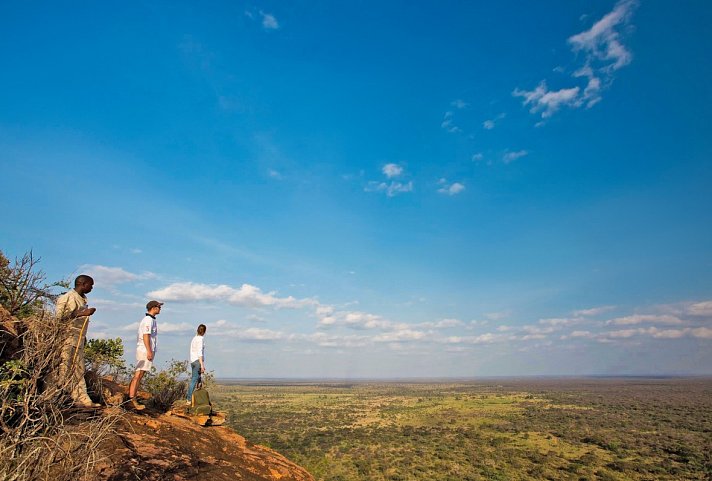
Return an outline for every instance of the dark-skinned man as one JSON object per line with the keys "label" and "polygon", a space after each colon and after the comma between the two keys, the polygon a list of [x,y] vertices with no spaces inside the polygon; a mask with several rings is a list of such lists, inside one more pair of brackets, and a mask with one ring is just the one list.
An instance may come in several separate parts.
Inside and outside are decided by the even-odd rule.
{"label": "dark-skinned man", "polygon": [[75,406],[83,408],[96,408],[101,406],[93,402],[88,395],[84,376],[85,370],[84,349],[89,321],[89,317],[95,313],[96,309],[88,307],[86,294],[92,291],[94,283],[93,279],[87,275],[79,275],[75,280],[73,289],[62,295],[56,300],[56,314],[60,321],[67,327],[66,334],[62,350],[61,362],[59,372],[59,384],[67,386]]}

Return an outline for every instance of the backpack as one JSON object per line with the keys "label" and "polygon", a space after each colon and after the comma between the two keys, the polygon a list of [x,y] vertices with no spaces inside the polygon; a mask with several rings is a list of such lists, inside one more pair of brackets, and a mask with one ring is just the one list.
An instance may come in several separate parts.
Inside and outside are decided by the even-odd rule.
{"label": "backpack", "polygon": [[210,415],[212,411],[212,406],[210,400],[208,391],[204,389],[201,384],[201,386],[194,390],[192,394],[192,413],[195,415]]}

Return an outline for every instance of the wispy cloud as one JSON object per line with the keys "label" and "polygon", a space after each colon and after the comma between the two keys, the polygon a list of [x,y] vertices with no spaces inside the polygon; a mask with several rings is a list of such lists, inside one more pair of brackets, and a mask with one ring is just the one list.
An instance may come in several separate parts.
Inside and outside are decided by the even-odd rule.
{"label": "wispy cloud", "polygon": [[649,324],[661,324],[670,325],[683,324],[683,321],[679,317],[668,315],[629,315],[631,316],[620,317],[606,321],[606,325],[632,325],[648,323]]}
{"label": "wispy cloud", "polygon": [[563,107],[578,108],[582,106],[591,107],[600,101],[602,93],[613,81],[615,72],[632,61],[632,52],[623,44],[624,29],[629,24],[633,11],[637,5],[637,0],[621,0],[615,5],[614,9],[594,24],[590,29],[571,36],[567,41],[575,55],[581,55],[583,63],[570,75],[574,79],[581,79],[584,83],[555,90],[548,89],[545,79],[534,89],[529,91],[516,88],[512,95],[524,98],[523,104],[530,107],[530,113],[540,113],[542,119],[547,119]]}
{"label": "wispy cloud", "polygon": [[506,152],[503,156],[502,161],[506,164],[508,164],[518,159],[527,155],[528,155],[528,151],[524,150],[520,150],[518,151],[510,152]]}
{"label": "wispy cloud", "polygon": [[280,24],[274,15],[270,13],[267,13],[261,10],[257,12],[253,10],[246,10],[244,15],[253,20],[259,20],[264,30],[276,30],[280,28]]}
{"label": "wispy cloud", "polygon": [[613,306],[602,306],[586,309],[577,310],[573,312],[573,316],[585,316],[583,317],[595,316],[609,311],[615,308]]}
{"label": "wispy cloud", "polygon": [[385,192],[388,197],[392,197],[399,194],[413,191],[413,182],[411,181],[406,183],[396,182],[392,182],[388,183],[384,182],[370,181],[365,189],[368,192]]}
{"label": "wispy cloud", "polygon": [[464,109],[468,107],[469,103],[466,102],[461,99],[457,99],[451,102],[451,106],[452,106],[458,109]]}
{"label": "wispy cloud", "polygon": [[260,11],[259,13],[262,19],[262,25],[264,29],[269,30],[274,30],[279,29],[280,25],[274,15]]}
{"label": "wispy cloud", "polygon": [[513,95],[525,98],[523,104],[531,106],[530,113],[536,113],[540,112],[543,119],[549,118],[563,106],[578,107],[581,103],[579,96],[580,89],[578,86],[571,88],[565,88],[555,91],[550,91],[547,86],[546,81],[541,81],[539,85],[532,91],[527,91],[516,89],[513,91]]}
{"label": "wispy cloud", "polygon": [[369,181],[364,189],[367,192],[384,192],[389,198],[399,194],[404,193],[411,192],[414,186],[412,181],[405,181],[395,180],[395,179],[404,175],[404,168],[398,164],[388,163],[383,166],[381,171],[387,180],[385,181]]}
{"label": "wispy cloud", "polygon": [[458,133],[463,132],[461,128],[454,124],[453,113],[452,111],[447,111],[444,115],[443,121],[441,123],[441,127],[447,131],[451,133]]}
{"label": "wispy cloud", "polygon": [[117,285],[132,282],[157,278],[156,274],[149,272],[145,272],[138,274],[129,272],[120,267],[109,267],[107,266],[84,264],[79,269],[81,273],[89,275],[94,279],[96,287],[105,288],[111,288]]}
{"label": "wispy cloud", "polygon": [[455,182],[449,183],[446,178],[442,178],[437,182],[441,186],[438,190],[439,193],[451,196],[457,195],[465,190],[465,185],[459,182]]}
{"label": "wispy cloud", "polygon": [[491,130],[494,129],[498,122],[506,117],[506,113],[499,113],[495,118],[486,120],[483,123],[483,128],[487,130]]}
{"label": "wispy cloud", "polygon": [[712,301],[706,301],[702,302],[694,303],[687,306],[686,310],[689,315],[696,316],[708,316],[712,317]]}

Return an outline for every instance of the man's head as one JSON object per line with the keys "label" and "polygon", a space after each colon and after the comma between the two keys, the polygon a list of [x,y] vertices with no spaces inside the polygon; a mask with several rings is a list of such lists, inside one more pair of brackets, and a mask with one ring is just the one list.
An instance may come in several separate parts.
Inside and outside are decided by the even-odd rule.
{"label": "man's head", "polygon": [[87,275],[82,274],[82,275],[77,276],[74,282],[74,288],[77,293],[82,294],[86,294],[92,291],[94,283],[93,278]]}
{"label": "man's head", "polygon": [[161,307],[163,303],[153,300],[147,303],[146,307],[147,313],[153,316],[154,316],[160,313]]}
{"label": "man's head", "polygon": [[201,336],[203,336],[204,335],[206,331],[206,327],[204,324],[200,324],[197,329],[197,334]]}

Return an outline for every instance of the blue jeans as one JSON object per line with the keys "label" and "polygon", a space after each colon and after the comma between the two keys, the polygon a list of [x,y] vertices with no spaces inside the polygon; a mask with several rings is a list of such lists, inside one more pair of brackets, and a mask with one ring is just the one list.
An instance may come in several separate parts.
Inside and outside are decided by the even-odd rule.
{"label": "blue jeans", "polygon": [[192,402],[192,394],[196,386],[200,379],[200,371],[201,367],[199,359],[191,363],[191,379],[187,395],[187,400]]}

